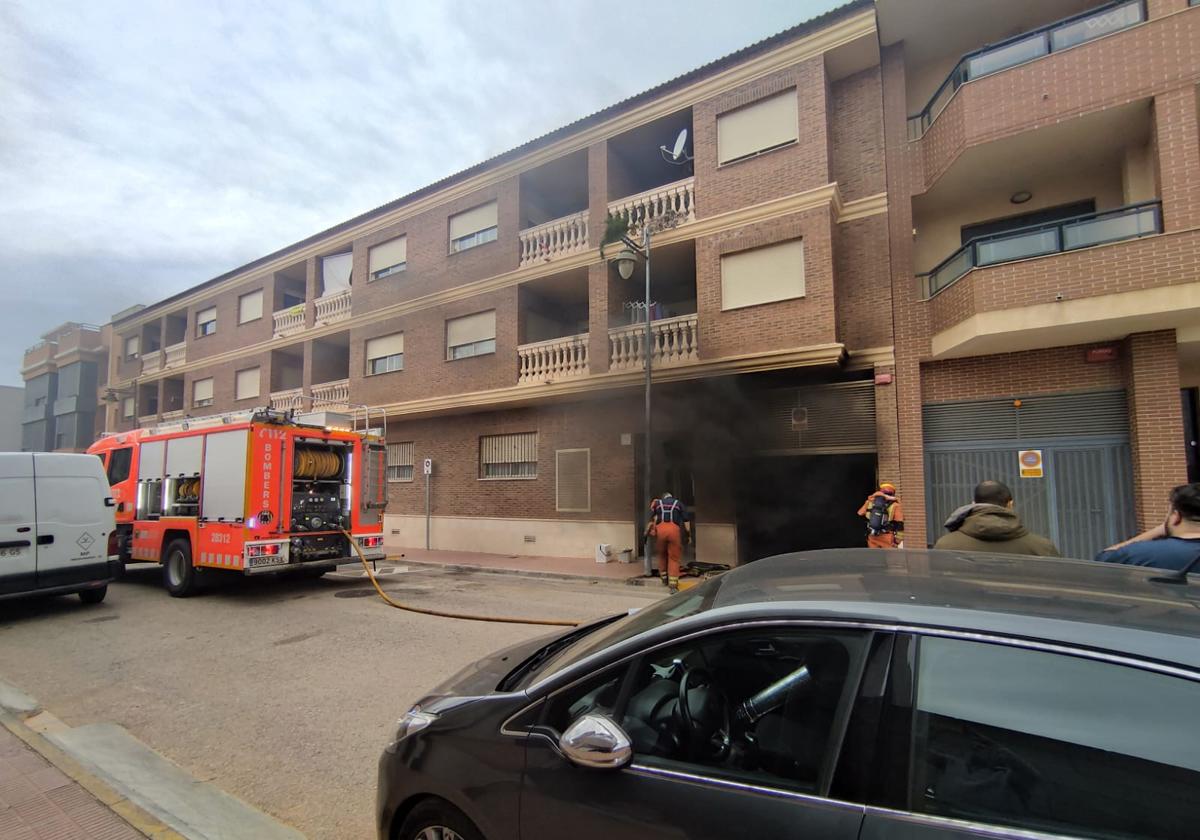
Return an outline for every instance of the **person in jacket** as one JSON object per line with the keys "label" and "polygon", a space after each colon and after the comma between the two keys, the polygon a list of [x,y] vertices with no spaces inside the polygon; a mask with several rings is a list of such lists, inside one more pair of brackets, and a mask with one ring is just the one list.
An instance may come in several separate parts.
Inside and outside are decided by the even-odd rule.
{"label": "person in jacket", "polygon": [[867,546],[873,548],[884,548],[889,549],[903,547],[903,512],[895,485],[889,482],[881,482],[877,491],[869,496],[858,511],[858,515],[866,519],[867,529]]}
{"label": "person in jacket", "polygon": [[934,549],[960,550],[1052,557],[1062,557],[1057,548],[1049,539],[1029,532],[1023,525],[1013,509],[1013,497],[1010,489],[1000,481],[984,480],[977,485],[973,493],[974,503],[958,508],[944,524],[948,532],[935,542]]}
{"label": "person in jacket", "polygon": [[1200,558],[1200,483],[1179,485],[1172,490],[1168,511],[1164,522],[1130,539],[1105,549],[1096,556],[1097,561],[1152,567],[1180,571],[1188,568]]}

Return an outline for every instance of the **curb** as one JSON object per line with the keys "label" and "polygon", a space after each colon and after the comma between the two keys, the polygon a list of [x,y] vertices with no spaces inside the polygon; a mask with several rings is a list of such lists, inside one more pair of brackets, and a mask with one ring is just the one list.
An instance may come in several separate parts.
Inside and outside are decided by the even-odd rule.
{"label": "curb", "polygon": [[448,564],[426,561],[414,561],[401,556],[389,555],[387,561],[395,564],[433,569],[478,573],[486,573],[572,582],[609,583],[619,586],[645,586],[659,583],[659,577],[648,578],[639,576],[627,578],[611,578],[556,572],[502,568],[469,564]]}
{"label": "curb", "polygon": [[[186,838],[126,798],[93,774],[27,724],[26,719],[18,717],[6,711],[0,712],[0,724],[60,771],[82,787],[102,804],[118,815],[137,831],[154,840],[188,840]],[[37,717],[48,717],[58,722],[44,711]]]}

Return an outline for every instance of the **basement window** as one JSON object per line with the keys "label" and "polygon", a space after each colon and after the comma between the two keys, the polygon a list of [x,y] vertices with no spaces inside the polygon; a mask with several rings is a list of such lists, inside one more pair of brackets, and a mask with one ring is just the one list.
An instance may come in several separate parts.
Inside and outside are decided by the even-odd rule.
{"label": "basement window", "polygon": [[392,483],[413,481],[414,475],[414,442],[409,442],[387,443],[387,481]]}
{"label": "basement window", "polygon": [[538,432],[533,432],[481,436],[479,449],[480,479],[537,479],[537,460]]}

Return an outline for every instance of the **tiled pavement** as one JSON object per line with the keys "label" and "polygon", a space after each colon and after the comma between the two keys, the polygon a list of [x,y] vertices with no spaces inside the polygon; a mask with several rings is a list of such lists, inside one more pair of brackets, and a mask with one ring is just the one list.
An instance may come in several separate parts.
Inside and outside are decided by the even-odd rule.
{"label": "tiled pavement", "polygon": [[70,778],[49,763],[4,727],[0,727],[0,840],[145,840],[144,835],[137,831]]}

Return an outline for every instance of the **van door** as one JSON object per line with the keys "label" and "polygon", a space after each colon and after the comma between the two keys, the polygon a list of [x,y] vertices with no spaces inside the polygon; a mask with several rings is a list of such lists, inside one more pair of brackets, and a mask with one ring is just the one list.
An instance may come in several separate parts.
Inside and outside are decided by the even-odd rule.
{"label": "van door", "polygon": [[34,455],[35,494],[38,523],[37,546],[37,576],[39,589],[110,578],[107,560],[108,536],[115,526],[113,508],[106,505],[110,489],[102,463],[96,456],[38,453]]}
{"label": "van door", "polygon": [[0,595],[31,590],[36,586],[36,540],[37,534],[33,486],[33,453],[2,453],[0,457]]}

